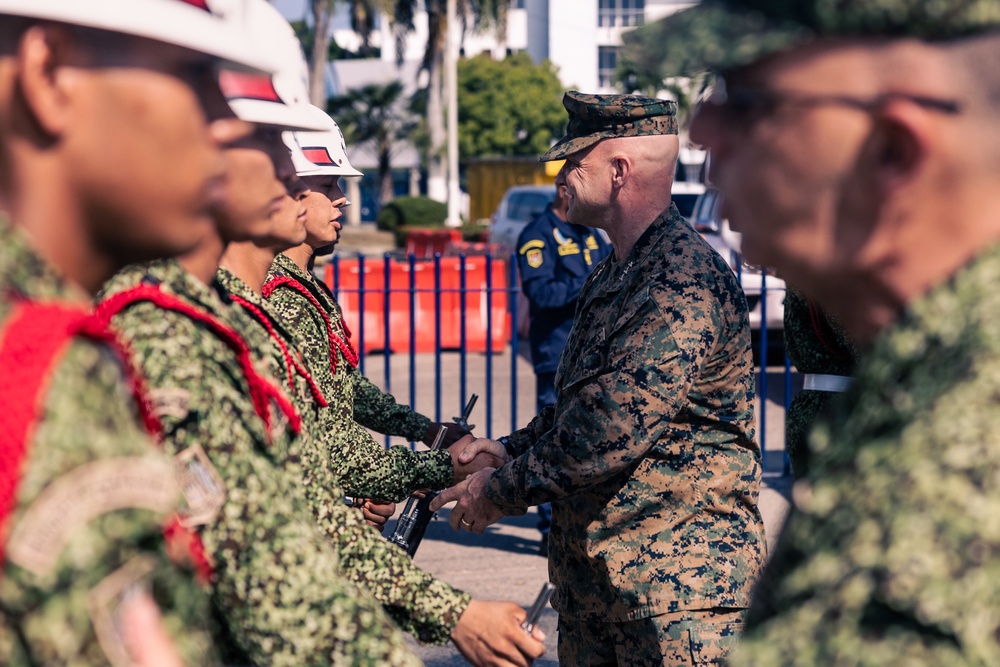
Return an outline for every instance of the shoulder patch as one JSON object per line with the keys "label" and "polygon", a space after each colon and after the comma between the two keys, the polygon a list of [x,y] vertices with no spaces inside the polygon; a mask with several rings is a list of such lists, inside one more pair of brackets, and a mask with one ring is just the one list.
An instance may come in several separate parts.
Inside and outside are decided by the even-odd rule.
{"label": "shoulder patch", "polygon": [[537,268],[541,266],[544,260],[544,257],[540,249],[534,248],[527,252],[526,257],[528,265],[532,268]]}
{"label": "shoulder patch", "polygon": [[537,239],[526,242],[519,250],[519,254],[526,254],[529,250],[537,248],[537,249],[541,249],[545,247],[544,241]]}
{"label": "shoulder patch", "polygon": [[149,389],[147,395],[154,414],[160,418],[169,416],[178,419],[182,419],[188,414],[191,395],[191,391],[177,387],[161,387]]}
{"label": "shoulder patch", "polygon": [[203,448],[198,443],[175,455],[175,471],[178,483],[187,505],[182,523],[188,529],[213,522],[225,503],[227,493],[225,485]]}
{"label": "shoulder patch", "polygon": [[42,577],[54,568],[76,529],[101,515],[124,509],[145,509],[164,514],[175,508],[179,495],[170,462],[156,457],[127,457],[95,461],[80,466],[52,482],[29,507],[14,528],[7,544],[8,560]]}

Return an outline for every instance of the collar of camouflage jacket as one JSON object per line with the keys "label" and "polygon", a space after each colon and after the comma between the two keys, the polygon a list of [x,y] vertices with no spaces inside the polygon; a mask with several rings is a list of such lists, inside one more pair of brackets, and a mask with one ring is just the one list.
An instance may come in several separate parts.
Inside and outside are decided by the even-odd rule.
{"label": "collar of camouflage jacket", "polygon": [[633,281],[637,276],[642,274],[643,267],[647,262],[649,254],[654,250],[663,251],[661,239],[679,224],[686,224],[672,202],[667,209],[653,222],[639,238],[627,256],[621,260],[615,260],[613,253],[603,265],[603,271],[607,276],[604,280],[604,292],[609,293],[617,292]]}
{"label": "collar of camouflage jacket", "polygon": [[277,273],[273,270],[277,268],[286,275],[294,279],[307,288],[313,294],[328,313],[337,311],[337,307],[331,298],[329,293],[318,285],[318,280],[314,278],[311,274],[303,270],[290,258],[283,254],[279,254],[272,266],[272,273]]}
{"label": "collar of camouflage jacket", "polygon": [[56,300],[87,305],[90,301],[90,296],[83,290],[61,276],[42,258],[30,246],[26,238],[10,222],[4,215],[0,213],[0,289],[5,300],[12,296],[38,301],[47,301]]}

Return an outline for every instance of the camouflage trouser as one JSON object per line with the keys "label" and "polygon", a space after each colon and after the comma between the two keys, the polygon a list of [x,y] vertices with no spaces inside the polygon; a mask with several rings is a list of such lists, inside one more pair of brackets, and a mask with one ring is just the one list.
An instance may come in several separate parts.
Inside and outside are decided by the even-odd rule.
{"label": "camouflage trouser", "polygon": [[560,617],[558,627],[558,652],[560,665],[568,667],[646,667],[653,665],[677,666],[708,665],[720,665],[741,634],[745,609],[709,609],[679,611],[633,621],[613,623],[596,620],[573,620]]}

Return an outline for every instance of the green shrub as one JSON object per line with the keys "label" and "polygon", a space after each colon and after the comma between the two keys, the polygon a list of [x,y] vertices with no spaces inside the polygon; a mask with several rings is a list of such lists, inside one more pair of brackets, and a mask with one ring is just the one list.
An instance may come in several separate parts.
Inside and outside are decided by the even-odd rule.
{"label": "green shrub", "polygon": [[396,238],[397,246],[402,246],[405,242],[405,236],[401,230],[402,226],[411,227],[431,228],[442,226],[447,217],[447,204],[424,197],[400,197],[395,199],[380,210],[376,220],[377,227],[381,230],[393,232]]}

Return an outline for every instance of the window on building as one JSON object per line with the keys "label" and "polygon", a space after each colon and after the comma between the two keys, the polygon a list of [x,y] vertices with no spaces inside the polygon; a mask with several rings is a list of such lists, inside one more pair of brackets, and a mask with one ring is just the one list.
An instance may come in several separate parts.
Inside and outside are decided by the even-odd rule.
{"label": "window on building", "polygon": [[642,25],[644,21],[645,0],[599,0],[598,27],[633,27]]}
{"label": "window on building", "polygon": [[600,46],[598,49],[598,82],[600,88],[610,88],[613,84],[613,80],[617,65],[619,47],[614,47]]}
{"label": "window on building", "polygon": [[511,9],[525,9],[525,0],[514,0],[511,4]]}

